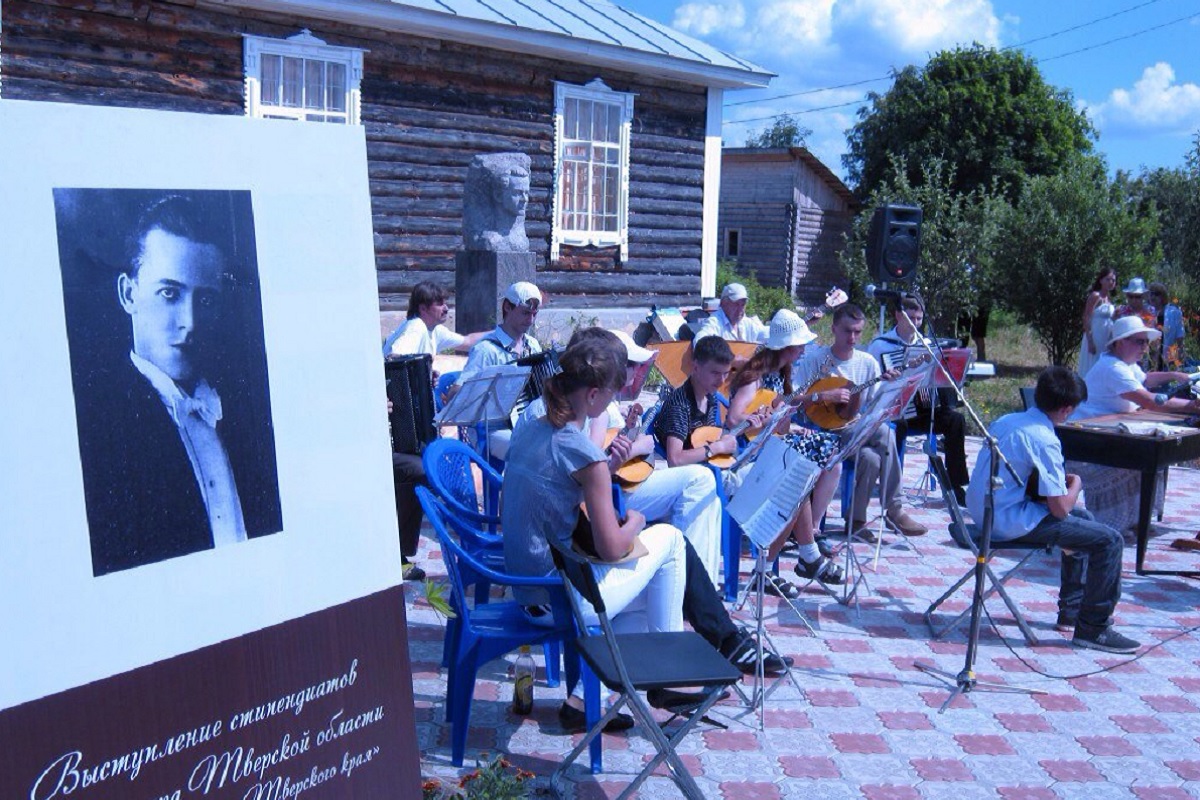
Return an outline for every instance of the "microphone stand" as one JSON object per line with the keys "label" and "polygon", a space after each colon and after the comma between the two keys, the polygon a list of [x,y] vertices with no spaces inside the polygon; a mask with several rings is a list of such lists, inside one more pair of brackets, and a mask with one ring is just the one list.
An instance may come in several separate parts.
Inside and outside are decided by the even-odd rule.
{"label": "microphone stand", "polygon": [[[979,544],[979,551],[976,557],[968,639],[963,668],[956,674],[919,663],[914,665],[921,671],[939,678],[954,687],[938,712],[942,714],[959,694],[967,694],[977,689],[1004,692],[1038,694],[1040,690],[977,681],[974,669],[977,654],[985,591],[986,567],[991,554],[990,546],[994,523],[995,491],[1000,483],[999,470],[1002,463],[1017,485],[1025,484],[999,449],[998,443],[969,402],[925,337],[918,334],[918,340],[951,386],[971,418],[982,432],[990,454],[990,470]],[[948,502],[955,502],[951,488],[943,485],[942,490]],[[899,310],[911,329],[916,327],[901,306]]]}

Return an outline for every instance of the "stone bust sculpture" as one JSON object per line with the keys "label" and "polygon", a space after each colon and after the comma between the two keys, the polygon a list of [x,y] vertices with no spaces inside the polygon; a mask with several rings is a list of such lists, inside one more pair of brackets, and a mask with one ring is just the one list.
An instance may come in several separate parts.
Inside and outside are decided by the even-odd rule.
{"label": "stone bust sculpture", "polygon": [[529,244],[525,229],[525,216],[530,187],[530,158],[523,153],[477,154],[469,165],[464,192],[463,236],[465,250],[501,252],[528,252]]}

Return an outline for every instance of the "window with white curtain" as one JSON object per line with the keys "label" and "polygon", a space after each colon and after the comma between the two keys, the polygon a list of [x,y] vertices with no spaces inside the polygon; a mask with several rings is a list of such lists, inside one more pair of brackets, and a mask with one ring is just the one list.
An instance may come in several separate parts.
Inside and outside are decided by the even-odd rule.
{"label": "window with white curtain", "polygon": [[583,86],[555,83],[555,207],[551,246],[551,260],[557,260],[561,244],[604,246],[619,245],[621,260],[628,259],[629,146],[634,94],[614,91],[598,78]]}
{"label": "window with white curtain", "polygon": [[248,35],[244,37],[244,67],[248,116],[344,124],[360,124],[360,90],[364,50],[331,46],[306,30],[287,39],[273,39]]}

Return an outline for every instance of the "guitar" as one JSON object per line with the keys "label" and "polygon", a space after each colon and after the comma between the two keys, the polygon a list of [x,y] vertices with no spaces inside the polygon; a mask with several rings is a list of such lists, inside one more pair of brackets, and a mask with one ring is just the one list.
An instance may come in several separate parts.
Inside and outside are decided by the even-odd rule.
{"label": "guitar", "polygon": [[[825,400],[809,407],[806,412],[812,422],[825,430],[837,430],[848,424],[852,420],[847,416],[850,402],[836,404]],[[852,398],[884,379],[882,375],[858,385],[853,385],[849,379],[836,375],[823,378],[812,384],[805,392],[812,394],[844,388],[848,389]],[[915,367],[930,360],[930,356],[926,353],[911,360],[904,365],[904,370]]]}

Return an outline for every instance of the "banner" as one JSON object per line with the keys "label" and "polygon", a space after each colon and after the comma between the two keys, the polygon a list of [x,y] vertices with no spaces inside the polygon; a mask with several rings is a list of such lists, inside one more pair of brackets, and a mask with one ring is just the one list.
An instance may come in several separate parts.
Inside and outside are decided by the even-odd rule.
{"label": "banner", "polygon": [[0,362],[6,366],[0,421],[0,642],[0,798],[396,797],[419,784],[382,368],[363,128],[208,115],[0,101],[0,186],[0,263],[12,284],[0,297]]}

